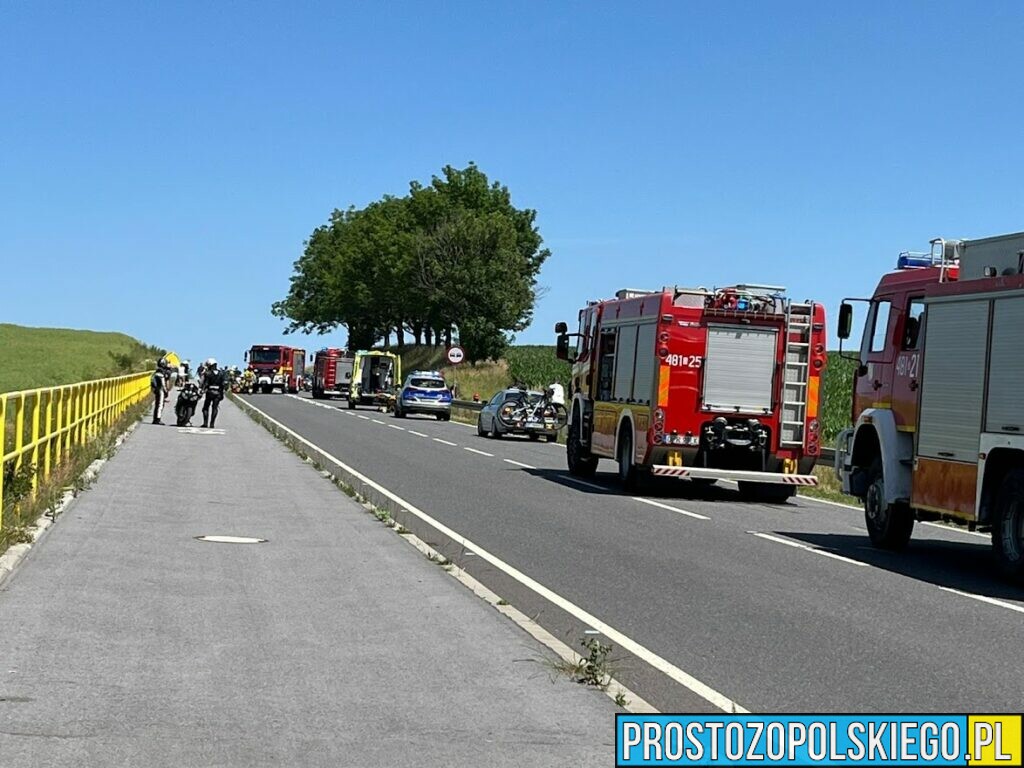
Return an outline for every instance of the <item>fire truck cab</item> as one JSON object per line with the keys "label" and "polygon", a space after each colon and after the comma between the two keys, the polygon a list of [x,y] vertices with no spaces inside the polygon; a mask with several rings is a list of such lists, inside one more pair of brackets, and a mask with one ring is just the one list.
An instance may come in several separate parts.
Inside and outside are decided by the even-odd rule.
{"label": "fire truck cab", "polygon": [[592,302],[579,313],[579,331],[569,335],[566,324],[558,323],[558,356],[573,362],[567,452],[569,471],[576,476],[593,476],[600,458],[616,459],[621,483],[630,488],[641,475],[685,478],[704,483],[726,480],[738,481],[742,493],[764,500],[781,501],[792,495],[798,485],[816,485],[817,479],[811,472],[818,454],[820,378],[826,364],[824,308],[819,303],[792,303],[778,286],[739,285],[715,290],[671,288],[655,291],[621,290],[614,299]]}
{"label": "fire truck cab", "polygon": [[316,352],[313,360],[314,366],[314,371],[312,379],[312,396],[316,399],[324,399],[338,396],[347,398],[350,390],[354,358],[348,355],[344,349],[338,348],[324,348]]}
{"label": "fire truck cab", "polygon": [[[862,499],[869,536],[875,547],[901,550],[909,541],[915,520],[957,519],[972,528],[990,529],[999,569],[1010,578],[1024,579],[1024,400],[1020,395],[1024,366],[1024,233],[974,240],[933,240],[930,253],[900,253],[897,271],[884,276],[869,301],[855,378],[851,427],[841,433],[837,443],[836,471],[845,492]],[[846,299],[840,309],[839,337],[846,340],[851,333],[854,299]]]}
{"label": "fire truck cab", "polygon": [[278,345],[254,345],[245,354],[245,359],[255,376],[254,392],[262,392],[269,395],[276,388],[282,392],[298,393],[299,383],[304,373],[306,352],[301,349]]}

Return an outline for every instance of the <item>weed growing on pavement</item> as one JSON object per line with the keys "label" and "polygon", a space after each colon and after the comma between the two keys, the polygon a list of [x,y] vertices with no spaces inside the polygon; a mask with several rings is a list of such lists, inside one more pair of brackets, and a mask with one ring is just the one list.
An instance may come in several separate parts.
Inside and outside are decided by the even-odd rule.
{"label": "weed growing on pavement", "polygon": [[623,692],[619,691],[614,698],[615,704],[624,709],[628,705],[629,701]]}
{"label": "weed growing on pavement", "polygon": [[503,598],[501,598],[495,603],[499,606],[507,606],[509,605],[508,601]]}
{"label": "weed growing on pavement", "polygon": [[411,535],[411,531],[404,526],[396,523],[395,530],[398,535]]}
{"label": "weed growing on pavement", "polygon": [[566,677],[574,682],[606,691],[616,674],[617,659],[612,657],[613,646],[602,642],[597,638],[580,639],[580,646],[587,652],[587,656],[579,656],[574,663],[562,658],[552,659],[543,656],[539,661],[551,671],[553,678]]}

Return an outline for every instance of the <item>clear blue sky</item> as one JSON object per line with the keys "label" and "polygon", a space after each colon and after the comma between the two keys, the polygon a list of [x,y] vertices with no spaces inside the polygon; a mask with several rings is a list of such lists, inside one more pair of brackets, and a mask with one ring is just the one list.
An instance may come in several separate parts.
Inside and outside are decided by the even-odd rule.
{"label": "clear blue sky", "polygon": [[[902,249],[921,249],[933,235],[977,237],[1024,229],[1024,69],[1020,54],[1024,7],[1022,3],[527,3],[517,3],[57,3],[3,2],[0,11],[0,322],[120,330],[189,355],[240,363],[243,348],[283,338],[269,305],[283,296],[303,241],[334,207],[357,206],[470,159],[511,188],[516,205],[534,208],[552,257],[541,275],[546,292],[522,341],[551,343],[553,322],[572,319],[584,300],[610,295],[618,288],[770,281],[835,308],[843,295],[866,295]],[[292,337],[311,350],[326,339]]]}

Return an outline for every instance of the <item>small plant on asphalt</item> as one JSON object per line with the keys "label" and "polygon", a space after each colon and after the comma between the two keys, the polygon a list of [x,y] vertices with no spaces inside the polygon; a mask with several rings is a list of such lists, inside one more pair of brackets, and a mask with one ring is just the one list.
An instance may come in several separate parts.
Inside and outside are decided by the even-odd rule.
{"label": "small plant on asphalt", "polygon": [[501,598],[495,603],[499,606],[505,606],[509,605],[508,601],[503,598]]}
{"label": "small plant on asphalt", "polygon": [[587,657],[581,660],[577,677],[578,681],[587,685],[604,688],[608,685],[612,677],[611,668],[612,662],[610,655],[613,648],[610,644],[604,644],[597,638],[589,638],[581,641],[581,645],[588,653]]}
{"label": "small plant on asphalt", "polygon": [[386,524],[390,524],[391,518],[389,511],[379,509],[375,509],[374,512],[375,517],[381,522]]}
{"label": "small plant on asphalt", "polygon": [[624,709],[628,704],[628,700],[623,692],[619,691],[614,698],[615,704]]}
{"label": "small plant on asphalt", "polygon": [[395,531],[400,535],[408,535],[412,532],[401,524],[396,524]]}

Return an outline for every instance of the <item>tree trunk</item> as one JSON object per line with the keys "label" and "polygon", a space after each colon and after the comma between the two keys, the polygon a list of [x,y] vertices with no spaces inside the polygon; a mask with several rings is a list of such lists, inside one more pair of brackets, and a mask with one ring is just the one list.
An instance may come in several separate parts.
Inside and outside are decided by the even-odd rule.
{"label": "tree trunk", "polygon": [[412,326],[412,331],[415,345],[419,347],[422,343],[423,330],[422,325],[418,323],[414,323]]}
{"label": "tree trunk", "polygon": [[424,344],[427,346],[432,346],[432,331],[429,325],[426,325],[423,330],[424,336]]}
{"label": "tree trunk", "polygon": [[404,325],[401,321],[397,326],[396,331],[397,344],[399,348],[405,347],[405,332]]}
{"label": "tree trunk", "polygon": [[452,346],[452,330],[451,325],[445,329],[445,334],[446,344],[447,348]]}

